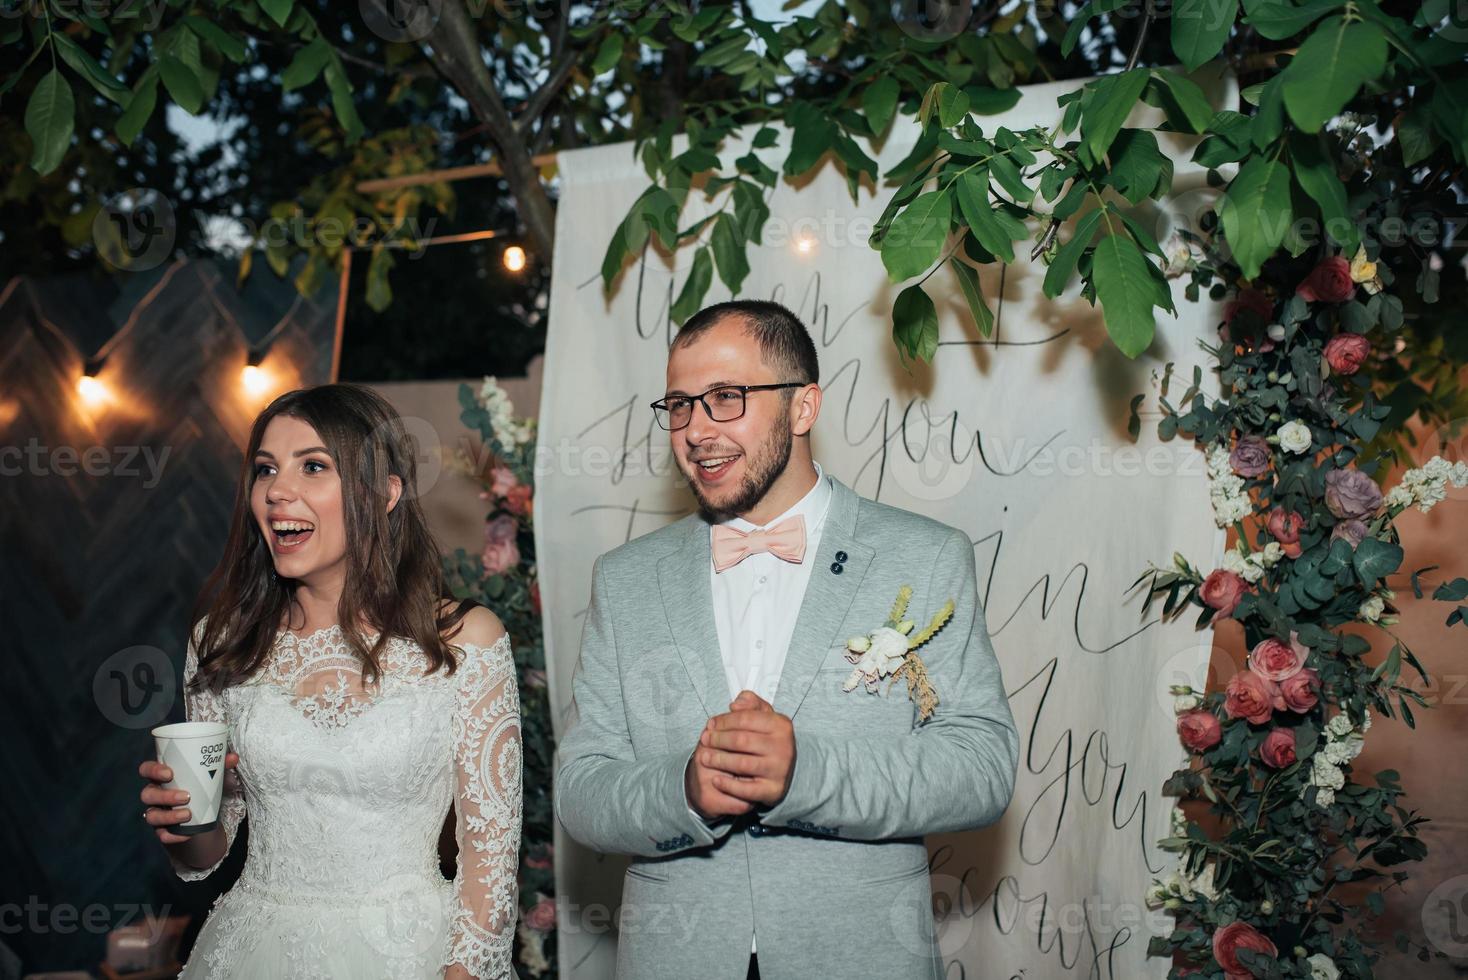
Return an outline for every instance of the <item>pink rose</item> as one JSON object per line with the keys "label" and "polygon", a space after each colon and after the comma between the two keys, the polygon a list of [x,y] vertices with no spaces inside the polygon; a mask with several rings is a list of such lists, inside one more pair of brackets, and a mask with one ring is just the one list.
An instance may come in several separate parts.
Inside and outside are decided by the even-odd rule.
{"label": "pink rose", "polygon": [[494,468],[492,472],[490,491],[497,497],[502,498],[507,497],[511,491],[520,485],[518,479],[509,467],[501,465]]}
{"label": "pink rose", "polygon": [[1280,695],[1285,705],[1289,710],[1302,714],[1307,712],[1317,704],[1320,682],[1318,673],[1313,668],[1305,668],[1280,683]]}
{"label": "pink rose", "polygon": [[530,909],[525,912],[523,919],[528,928],[541,932],[547,932],[556,926],[556,907],[553,899],[543,898]]}
{"label": "pink rose", "polygon": [[1248,588],[1243,578],[1236,573],[1223,569],[1214,569],[1205,579],[1200,589],[1200,596],[1205,605],[1217,610],[1219,617],[1228,617],[1232,615]]}
{"label": "pink rose", "polygon": [[1230,465],[1234,472],[1241,476],[1252,478],[1260,475],[1268,469],[1271,457],[1270,447],[1263,437],[1252,434],[1240,436],[1229,458]]}
{"label": "pink rose", "polygon": [[1298,558],[1303,551],[1299,541],[1300,532],[1304,524],[1304,519],[1296,513],[1275,507],[1270,513],[1268,520],[1268,531],[1282,546],[1284,554],[1291,558]]}
{"label": "pink rose", "polygon": [[1217,744],[1221,738],[1221,724],[1213,712],[1201,708],[1180,715],[1177,720],[1177,729],[1181,740],[1186,747],[1195,752],[1202,752]]}
{"label": "pink rose", "polygon": [[1274,638],[1267,638],[1254,647],[1248,657],[1249,670],[1266,680],[1278,683],[1298,673],[1303,667],[1306,648],[1289,644]]}
{"label": "pink rose", "polygon": [[1216,931],[1212,941],[1214,958],[1225,971],[1228,980],[1253,980],[1254,974],[1240,963],[1236,950],[1246,949],[1277,957],[1278,953],[1277,947],[1266,937],[1250,924],[1236,920]]}
{"label": "pink rose", "polygon": [[1333,256],[1322,261],[1297,288],[1296,293],[1308,301],[1332,303],[1344,303],[1355,295],[1356,286],[1351,277],[1349,261],[1342,256]]}
{"label": "pink rose", "polygon": [[1260,756],[1263,762],[1272,768],[1281,769],[1296,762],[1296,739],[1294,731],[1288,728],[1275,728],[1266,737],[1260,747]]}
{"label": "pink rose", "polygon": [[1368,528],[1364,521],[1352,518],[1341,522],[1334,527],[1330,536],[1331,540],[1344,539],[1348,541],[1354,549],[1367,534]]}
{"label": "pink rose", "polygon": [[1343,333],[1335,336],[1324,347],[1324,356],[1331,370],[1337,374],[1350,375],[1357,372],[1369,355],[1371,347],[1370,341],[1363,335],[1352,333]]}
{"label": "pink rose", "polygon": [[1273,682],[1250,670],[1239,672],[1230,680],[1225,691],[1225,712],[1231,718],[1243,718],[1254,724],[1264,724],[1270,720],[1278,692],[1278,686]]}
{"label": "pink rose", "polygon": [[518,525],[515,519],[507,515],[502,515],[486,523],[486,544],[481,558],[487,574],[500,574],[518,565],[521,557],[516,540]]}

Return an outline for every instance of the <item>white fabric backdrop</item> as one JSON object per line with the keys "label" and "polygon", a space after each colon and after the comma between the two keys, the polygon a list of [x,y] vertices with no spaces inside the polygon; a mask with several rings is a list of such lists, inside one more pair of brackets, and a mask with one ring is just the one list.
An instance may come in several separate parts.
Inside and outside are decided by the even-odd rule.
{"label": "white fabric backdrop", "polygon": [[[1001,321],[987,342],[974,331],[949,269],[927,282],[940,310],[942,344],[932,366],[902,367],[890,339],[889,312],[897,292],[865,238],[891,191],[851,198],[832,164],[798,190],[783,181],[768,199],[773,214],[742,295],[782,300],[803,318],[817,340],[826,401],[813,438],[816,460],[859,493],[960,526],[975,541],[980,593],[1021,736],[1020,774],[1014,801],[1001,823],[983,831],[930,839],[936,910],[950,976],[1133,978],[1165,975],[1165,963],[1144,958],[1149,933],[1170,927],[1141,904],[1145,888],[1170,857],[1153,843],[1166,833],[1171,804],[1158,791],[1181,757],[1167,684],[1202,677],[1212,634],[1157,621],[1160,603],[1142,620],[1140,594],[1124,591],[1149,563],[1166,564],[1176,549],[1207,569],[1222,551],[1223,534],[1213,523],[1201,457],[1184,438],[1161,444],[1155,437],[1155,379],[1165,361],[1177,362],[1173,404],[1207,357],[1194,340],[1216,338],[1214,304],[1189,304],[1175,282],[1178,320],[1163,315],[1149,355],[1129,362],[1108,343],[1099,313],[1072,290],[1055,303],[1039,291],[1043,271],[1019,261],[1005,275],[1002,310],[998,270],[983,274],[984,288]],[[551,700],[558,732],[565,721],[594,557],[691,511],[693,505],[646,404],[662,394],[667,345],[675,330],[666,313],[692,262],[690,248],[670,260],[652,251],[628,270],[610,301],[603,296],[598,270],[608,239],[647,180],[628,143],[560,154],[561,189],[543,394],[536,524]],[[578,980],[612,977],[623,859],[586,852],[556,828],[561,976]],[[1029,87],[1014,110],[981,120],[987,131],[1056,122],[1055,97],[1077,82]],[[1179,142],[1174,196],[1200,181]],[[1126,433],[1129,399],[1146,392],[1137,444]],[[884,170],[906,155],[911,143],[895,135],[878,158]],[[694,193],[684,220],[701,216],[702,195]],[[717,279],[706,302],[729,298]]]}

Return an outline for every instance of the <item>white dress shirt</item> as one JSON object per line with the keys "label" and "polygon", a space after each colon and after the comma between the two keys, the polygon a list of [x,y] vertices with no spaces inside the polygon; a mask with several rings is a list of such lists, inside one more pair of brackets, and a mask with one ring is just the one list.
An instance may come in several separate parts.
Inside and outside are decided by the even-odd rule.
{"label": "white dress shirt", "polygon": [[807,542],[801,563],[788,562],[767,552],[752,554],[735,565],[717,573],[710,562],[713,612],[731,702],[741,690],[750,689],[772,705],[790,642],[814,562],[832,490],[819,464],[815,464],[817,479],[811,490],[788,510],[760,527],[737,517],[723,523],[742,532],[765,529],[798,514],[804,516]]}
{"label": "white dress shirt", "polygon": [[[767,552],[753,554],[721,572],[715,572],[710,561],[713,611],[730,701],[747,688],[772,705],[816,554],[833,489],[819,464],[815,463],[817,482],[794,506],[761,527],[737,517],[722,523],[741,532],[763,530],[798,514],[805,518],[806,542],[803,559],[799,564],[786,561]],[[756,953],[757,941],[752,935],[751,954]]]}

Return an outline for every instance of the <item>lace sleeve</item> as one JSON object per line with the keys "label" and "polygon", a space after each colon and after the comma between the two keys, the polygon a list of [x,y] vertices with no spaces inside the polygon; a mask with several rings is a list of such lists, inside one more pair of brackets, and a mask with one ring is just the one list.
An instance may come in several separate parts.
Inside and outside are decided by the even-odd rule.
{"label": "lace sleeve", "polygon": [[487,648],[459,643],[465,654],[456,674],[459,681],[453,723],[456,831],[458,846],[457,873],[453,884],[454,902],[446,964],[459,963],[477,980],[513,977],[512,948],[518,914],[517,872],[522,820],[522,746],[518,687],[509,639],[506,634]]}
{"label": "lace sleeve", "polygon": [[[238,828],[246,813],[246,805],[242,787],[237,775],[232,778],[227,774],[219,814],[219,822],[224,831],[226,847],[219,861],[207,868],[195,868],[178,860],[172,851],[168,851],[170,861],[177,876],[186,881],[202,880],[218,868],[228,854],[236,837]],[[183,684],[187,721],[229,722],[222,696],[206,689],[196,692],[189,690],[189,685],[198,670],[197,644],[204,625],[202,619],[193,632],[186,649]],[[233,744],[233,730],[231,733],[229,751],[236,751]]]}

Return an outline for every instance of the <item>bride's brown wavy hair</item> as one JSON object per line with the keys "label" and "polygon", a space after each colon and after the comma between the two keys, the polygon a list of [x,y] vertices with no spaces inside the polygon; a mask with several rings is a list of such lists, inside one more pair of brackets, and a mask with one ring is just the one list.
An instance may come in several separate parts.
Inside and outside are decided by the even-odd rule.
{"label": "bride's brown wavy hair", "polygon": [[[467,599],[452,607],[437,548],[427,526],[417,494],[415,447],[399,415],[384,398],[367,388],[350,384],[329,384],[287,392],[274,400],[254,421],[243,459],[227,542],[221,559],[195,603],[193,622],[208,617],[196,648],[200,666],[193,685],[217,689],[243,681],[262,669],[293,602],[298,581],[278,576],[267,544],[250,508],[256,474],[255,457],[269,422],[280,415],[297,418],[313,427],[335,464],[342,488],[347,570],[337,616],[344,636],[361,659],[364,682],[380,676],[379,657],[391,636],[407,638],[425,652],[429,674],[444,666],[451,675],[457,666],[455,652],[441,635],[458,624],[475,603]],[[402,480],[402,494],[389,513],[389,476]],[[360,627],[364,622],[379,635],[370,647]]]}

